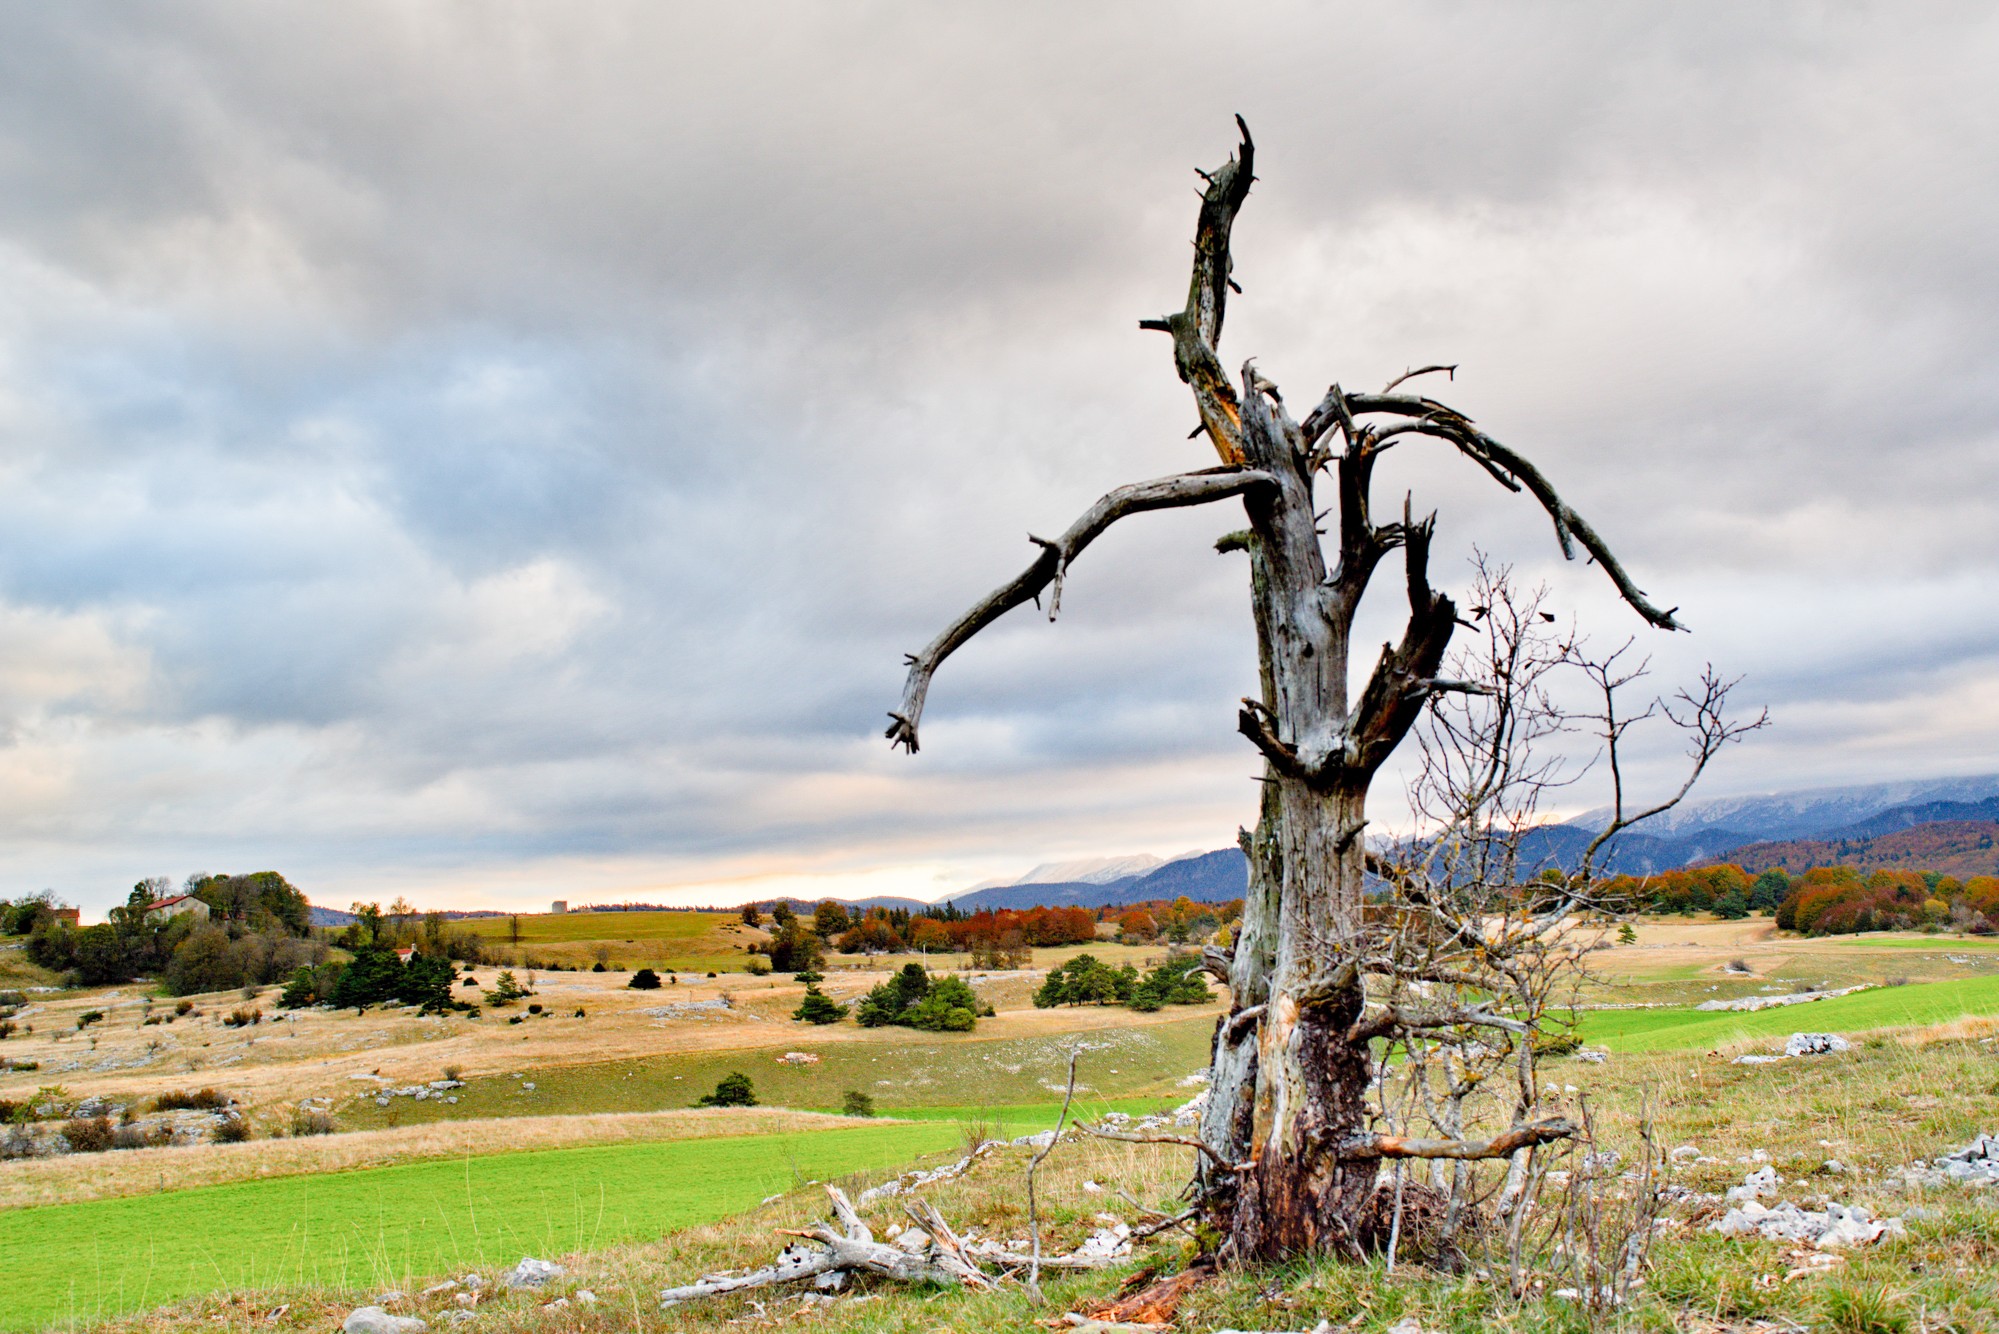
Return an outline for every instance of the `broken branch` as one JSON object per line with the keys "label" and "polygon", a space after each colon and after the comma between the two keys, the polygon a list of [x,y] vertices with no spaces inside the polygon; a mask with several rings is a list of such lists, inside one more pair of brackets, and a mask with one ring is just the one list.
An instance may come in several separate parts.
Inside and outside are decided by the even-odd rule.
{"label": "broken branch", "polygon": [[1516,1128],[1484,1141],[1429,1139],[1382,1134],[1359,1136],[1348,1140],[1340,1149],[1339,1156],[1348,1161],[1388,1158],[1479,1160],[1509,1157],[1514,1153],[1575,1134],[1575,1126],[1565,1119],[1557,1118]]}

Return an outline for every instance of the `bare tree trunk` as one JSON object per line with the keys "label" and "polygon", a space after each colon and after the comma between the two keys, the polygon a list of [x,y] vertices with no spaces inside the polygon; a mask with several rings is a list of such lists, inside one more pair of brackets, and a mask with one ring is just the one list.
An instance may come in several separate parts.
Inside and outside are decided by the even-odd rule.
{"label": "bare tree trunk", "polygon": [[[1373,464],[1394,443],[1443,442],[1512,491],[1527,493],[1548,512],[1565,555],[1580,544],[1648,623],[1677,629],[1673,615],[1648,603],[1594,531],[1526,460],[1435,400],[1394,393],[1407,374],[1376,395],[1346,395],[1336,384],[1302,422],[1292,419],[1277,388],[1246,363],[1233,383],[1216,353],[1231,282],[1230,229],[1252,183],[1254,147],[1244,125],[1238,152],[1205,180],[1186,307],[1140,327],[1171,334],[1176,366],[1223,466],[1112,491],[1056,541],[1035,540],[1043,550],[1023,574],[979,602],[915,656],[887,735],[913,752],[929,683],[943,659],[1002,613],[1048,591],[1051,619],[1072,560],[1117,519],[1139,511],[1241,499],[1250,526],[1217,546],[1248,551],[1261,672],[1258,697],[1243,700],[1237,727],[1266,757],[1258,827],[1241,838],[1250,866],[1244,913],[1231,949],[1210,948],[1207,966],[1230,987],[1231,1011],[1217,1024],[1203,1124],[1198,1203],[1234,1260],[1272,1260],[1317,1253],[1358,1254],[1360,1221],[1383,1156],[1461,1160],[1502,1156],[1566,1131],[1551,1123],[1517,1124],[1492,1140],[1393,1140],[1370,1133],[1371,1043],[1422,1021],[1368,1016],[1367,975],[1380,962],[1363,917],[1368,789],[1376,772],[1439,692],[1486,690],[1437,677],[1459,615],[1451,600],[1430,588],[1428,560],[1434,517],[1376,524],[1370,509]],[[1409,617],[1399,643],[1385,646],[1357,697],[1350,692],[1350,641],[1355,614],[1381,560],[1400,548]],[[1336,484],[1336,559],[1330,571],[1315,486],[1329,472]]]}

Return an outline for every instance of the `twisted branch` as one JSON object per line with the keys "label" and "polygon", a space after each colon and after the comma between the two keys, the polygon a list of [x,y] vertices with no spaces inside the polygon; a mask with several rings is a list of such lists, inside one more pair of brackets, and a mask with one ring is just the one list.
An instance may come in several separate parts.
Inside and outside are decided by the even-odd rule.
{"label": "twisted branch", "polygon": [[910,668],[900,708],[889,715],[892,720],[884,735],[914,753],[918,748],[918,728],[931,677],[945,659],[979,631],[1016,606],[1033,599],[1062,576],[1082,551],[1117,520],[1134,513],[1212,503],[1273,482],[1267,473],[1237,468],[1219,468],[1126,485],[1105,495],[1056,540],[1033,538],[1042,552],[1024,572],[977,603],[918,654],[908,658]]}

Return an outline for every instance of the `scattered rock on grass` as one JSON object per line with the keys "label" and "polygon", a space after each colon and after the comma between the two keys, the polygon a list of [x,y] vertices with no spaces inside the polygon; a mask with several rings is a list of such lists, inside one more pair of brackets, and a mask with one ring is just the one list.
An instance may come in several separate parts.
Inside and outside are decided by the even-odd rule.
{"label": "scattered rock on grass", "polygon": [[1751,1199],[1712,1224],[1709,1230],[1726,1235],[1756,1235],[1773,1240],[1808,1242],[1825,1250],[1872,1244],[1886,1236],[1901,1236],[1905,1230],[1901,1218],[1875,1220],[1864,1206],[1829,1203],[1823,1212],[1806,1210],[1787,1200],[1770,1209]]}
{"label": "scattered rock on grass", "polygon": [[552,1262],[525,1256],[519,1264],[505,1274],[502,1279],[503,1285],[511,1289],[540,1288],[553,1279],[561,1278],[566,1272],[563,1266]]}
{"label": "scattered rock on grass", "polygon": [[1773,1194],[1782,1182],[1773,1167],[1765,1166],[1747,1173],[1742,1184],[1726,1191],[1726,1198],[1731,1201],[1741,1202],[1758,1200],[1766,1194]]}
{"label": "scattered rock on grass", "polygon": [[1999,1135],[1980,1134],[1964,1147],[1941,1155],[1931,1162],[1917,1161],[1900,1173],[1902,1183],[1910,1186],[1935,1187],[1958,1184],[1980,1187],[1999,1187]]}
{"label": "scattered rock on grass", "polygon": [[414,1334],[427,1328],[424,1321],[416,1318],[392,1315],[380,1307],[371,1305],[359,1308],[348,1315],[342,1326],[344,1334]]}
{"label": "scattered rock on grass", "polygon": [[1784,1054],[1788,1057],[1831,1054],[1848,1051],[1852,1044],[1841,1035],[1834,1033],[1795,1033],[1787,1040]]}
{"label": "scattered rock on grass", "polygon": [[1851,1043],[1841,1035],[1834,1033],[1801,1033],[1793,1033],[1787,1040],[1784,1051],[1777,1054],[1752,1053],[1734,1057],[1732,1064],[1759,1065],[1799,1057],[1832,1054],[1851,1050]]}
{"label": "scattered rock on grass", "polygon": [[1809,1003],[1843,996],[1868,988],[1869,984],[1862,984],[1853,987],[1776,995],[1751,996],[1728,1000],[1712,1000],[1701,1003],[1694,1007],[1698,1011],[1757,1011],[1763,1009]]}

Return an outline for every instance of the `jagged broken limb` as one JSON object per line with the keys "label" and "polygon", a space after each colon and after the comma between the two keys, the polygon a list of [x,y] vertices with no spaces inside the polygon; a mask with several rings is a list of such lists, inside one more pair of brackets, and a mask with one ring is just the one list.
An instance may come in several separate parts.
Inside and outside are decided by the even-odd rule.
{"label": "jagged broken limb", "polygon": [[[864,1274],[895,1281],[986,1290],[1005,1280],[1013,1270],[1030,1265],[1034,1257],[1014,1254],[992,1245],[973,1247],[963,1242],[933,1206],[919,1198],[906,1201],[905,1209],[930,1240],[919,1251],[877,1242],[871,1230],[839,1186],[826,1185],[835,1220],[802,1230],[782,1229],[779,1234],[800,1239],[787,1245],[771,1265],[739,1274],[711,1274],[694,1283],[661,1291],[663,1305],[812,1280],[818,1285],[838,1286],[837,1279]],[[1079,1253],[1040,1259],[1043,1268],[1096,1269],[1115,1262],[1120,1256]],[[1001,1272],[989,1275],[981,1261],[997,1264]]]}

